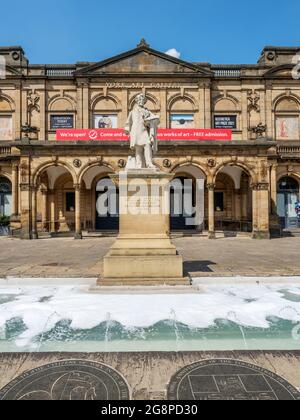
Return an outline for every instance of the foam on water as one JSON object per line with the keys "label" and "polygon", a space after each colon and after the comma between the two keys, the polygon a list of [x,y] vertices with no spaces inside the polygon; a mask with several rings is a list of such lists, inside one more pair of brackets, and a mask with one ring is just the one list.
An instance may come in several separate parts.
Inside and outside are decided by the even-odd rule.
{"label": "foam on water", "polygon": [[277,323],[287,321],[292,326],[300,322],[300,286],[291,284],[285,285],[225,285],[201,286],[199,293],[189,294],[90,294],[87,285],[65,286],[0,286],[0,329],[2,341],[6,331],[16,331],[12,335],[14,343],[21,349],[34,344],[38,348],[46,341],[51,339],[51,332],[55,331],[55,337],[63,340],[69,331],[73,339],[80,332],[78,339],[90,339],[95,329],[96,339],[104,342],[108,347],[113,335],[117,337],[127,334],[129,340],[145,340],[152,336],[166,338],[171,330],[174,334],[178,349],[181,340],[185,338],[185,329],[192,331],[201,330],[204,340],[206,332],[214,333],[214,328],[225,329],[229,326],[238,326],[234,334],[241,335],[246,347],[244,329],[259,329],[267,332]]}

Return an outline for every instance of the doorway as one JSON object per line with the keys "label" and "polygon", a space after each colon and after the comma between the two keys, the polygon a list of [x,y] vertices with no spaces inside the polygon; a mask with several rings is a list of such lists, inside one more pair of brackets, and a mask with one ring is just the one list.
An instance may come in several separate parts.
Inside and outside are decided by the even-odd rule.
{"label": "doorway", "polygon": [[299,223],[299,217],[296,211],[296,205],[299,199],[299,185],[297,181],[293,178],[289,177],[284,177],[279,181],[278,186],[277,204],[278,212],[278,217],[279,215],[281,225],[283,229],[298,229],[300,224]]}
{"label": "doorway", "polygon": [[11,216],[11,212],[12,194],[12,188],[10,180],[6,178],[2,177],[0,177],[0,216]]}
{"label": "doorway", "polygon": [[103,178],[97,183],[96,188],[96,216],[95,227],[97,231],[119,231],[119,192],[117,188],[110,178]]}

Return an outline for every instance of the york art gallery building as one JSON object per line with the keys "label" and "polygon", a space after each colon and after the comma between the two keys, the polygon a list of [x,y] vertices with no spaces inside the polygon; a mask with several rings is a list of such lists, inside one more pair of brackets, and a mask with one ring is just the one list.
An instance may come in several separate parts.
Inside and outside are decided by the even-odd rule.
{"label": "york art gallery building", "polygon": [[[21,47],[0,47],[0,55],[5,58],[6,68],[5,77],[0,80],[0,214],[10,216],[12,234],[27,239],[49,234],[72,234],[79,239],[83,233],[118,231],[118,213],[99,217],[95,204],[103,192],[103,186],[111,187],[109,174],[124,170],[130,151],[128,141],[104,139],[100,141],[56,141],[56,131],[60,129],[123,128],[138,93],[144,92],[148,99],[147,107],[161,118],[160,128],[217,129],[232,129],[232,140],[178,140],[170,138],[159,142],[159,150],[154,162],[163,171],[172,173],[177,180],[203,180],[203,190],[199,192],[195,187],[193,199],[199,222],[190,232],[208,231],[211,238],[216,231],[247,232],[255,238],[269,238],[271,233],[298,228],[298,219],[295,207],[299,194],[300,168],[300,81],[292,77],[293,59],[300,48],[265,47],[256,65],[219,65],[185,62],[154,50],[143,40],[135,49],[97,63],[82,62],[72,65],[30,65]],[[192,229],[184,223],[186,216],[183,211],[181,215],[171,216],[171,229],[182,231]]]}

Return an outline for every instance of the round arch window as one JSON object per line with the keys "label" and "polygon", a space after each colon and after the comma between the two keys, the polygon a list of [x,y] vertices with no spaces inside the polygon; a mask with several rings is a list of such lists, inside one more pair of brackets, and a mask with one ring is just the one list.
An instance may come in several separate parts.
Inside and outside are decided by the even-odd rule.
{"label": "round arch window", "polygon": [[283,192],[294,191],[299,191],[299,185],[297,181],[294,178],[290,177],[283,177],[279,182],[278,187],[279,191]]}

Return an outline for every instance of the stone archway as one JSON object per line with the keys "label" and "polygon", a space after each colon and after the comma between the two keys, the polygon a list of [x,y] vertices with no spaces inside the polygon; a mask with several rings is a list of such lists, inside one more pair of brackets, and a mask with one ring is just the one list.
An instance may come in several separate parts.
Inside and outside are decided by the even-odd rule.
{"label": "stone archway", "polygon": [[299,182],[296,178],[289,176],[284,176],[278,181],[277,194],[277,211],[280,222],[282,228],[290,230],[297,229],[299,228],[299,216],[297,210],[297,203],[299,203]]}
{"label": "stone archway", "polygon": [[204,230],[205,210],[205,195],[204,190],[206,175],[199,167],[192,164],[187,164],[176,167],[173,171],[176,175],[171,183],[171,230],[187,230],[194,229],[200,231]]}

